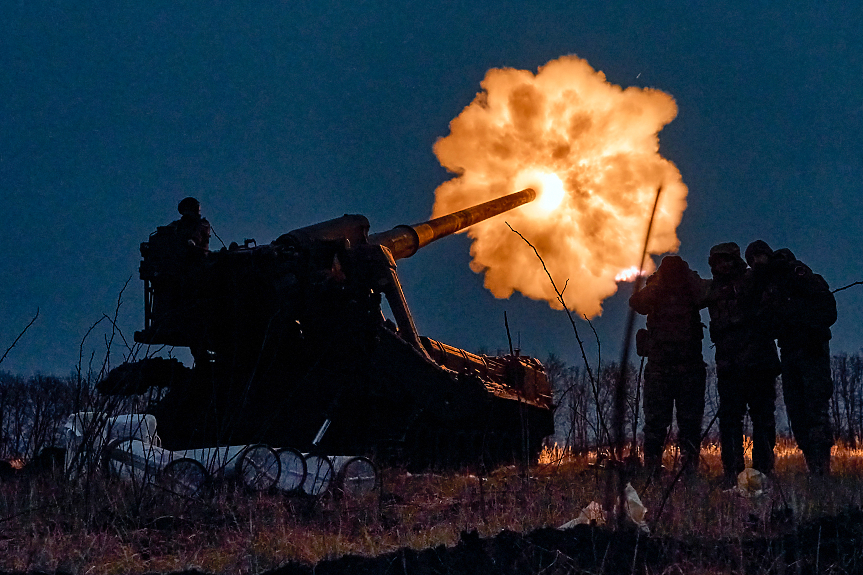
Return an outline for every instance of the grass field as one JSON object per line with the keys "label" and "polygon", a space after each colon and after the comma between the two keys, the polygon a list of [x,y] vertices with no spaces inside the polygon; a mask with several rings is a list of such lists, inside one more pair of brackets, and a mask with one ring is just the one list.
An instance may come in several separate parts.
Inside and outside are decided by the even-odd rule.
{"label": "grass field", "polygon": [[[153,489],[106,481],[98,475],[72,485],[51,474],[5,480],[0,488],[0,570],[57,570],[90,575],[176,571],[192,567],[214,573],[258,573],[294,560],[310,564],[348,554],[374,556],[405,547],[417,549],[457,543],[462,530],[476,530],[484,538],[506,529],[523,533],[542,527],[556,527],[572,519],[591,501],[603,502],[613,474],[595,463],[595,454],[574,456],[559,449],[547,449],[529,472],[515,467],[500,468],[481,479],[471,472],[411,474],[399,469],[383,469],[382,491],[363,501],[328,497],[316,502],[274,494],[249,495],[229,486],[218,488],[211,499],[186,501]],[[833,474],[830,478],[808,478],[801,455],[794,445],[783,441],[777,448],[777,471],[766,494],[751,499],[720,488],[719,449],[709,445],[703,449],[700,474],[675,481],[673,471],[651,482],[643,474],[633,473],[631,481],[648,511],[647,520],[653,536],[729,540],[780,534],[805,521],[860,506],[863,492],[863,451],[834,447]],[[666,467],[674,468],[674,452],[666,452]]]}

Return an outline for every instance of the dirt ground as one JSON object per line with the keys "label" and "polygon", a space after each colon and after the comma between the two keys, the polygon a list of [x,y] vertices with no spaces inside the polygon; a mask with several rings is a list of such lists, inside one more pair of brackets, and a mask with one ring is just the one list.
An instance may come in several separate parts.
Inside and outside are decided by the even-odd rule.
{"label": "dirt ground", "polygon": [[863,573],[863,512],[855,510],[833,517],[826,517],[802,526],[786,535],[772,539],[758,538],[725,541],[697,540],[684,541],[646,536],[636,531],[619,532],[583,525],[568,530],[540,529],[525,535],[504,531],[493,538],[481,539],[473,532],[463,532],[458,544],[451,548],[440,547],[418,551],[403,549],[375,558],[347,556],[331,561],[323,561],[314,566],[287,564],[268,575],[326,575],[330,574],[397,575],[431,574],[560,575],[575,573],[631,573],[696,572],[725,573]]}
{"label": "dirt ground", "polygon": [[[419,551],[405,548],[376,557],[347,556],[310,565],[291,562],[265,575],[483,575],[564,575],[586,573],[796,573],[863,573],[863,511],[856,509],[831,517],[825,517],[800,526],[787,534],[773,538],[754,537],[750,539],[720,540],[691,539],[687,541],[647,536],[635,530],[619,531],[584,525],[565,530],[544,528],[523,535],[506,530],[491,538],[481,538],[474,532],[462,532],[460,540],[454,547],[440,546]],[[197,571],[183,571],[188,575],[202,573]]]}
{"label": "dirt ground", "polygon": [[[787,534],[773,538],[758,537],[729,540],[692,539],[685,541],[668,538],[647,536],[636,530],[617,531],[583,524],[567,530],[543,528],[524,535],[505,530],[494,537],[480,538],[475,531],[461,533],[460,541],[453,547],[440,546],[419,551],[405,548],[376,557],[345,556],[311,565],[292,562],[270,571],[266,575],[527,575],[563,575],[587,573],[749,573],[760,574],[859,573],[863,572],[863,511],[856,509],[831,517],[824,517],[800,526]],[[186,575],[203,574],[193,570],[176,573]]]}

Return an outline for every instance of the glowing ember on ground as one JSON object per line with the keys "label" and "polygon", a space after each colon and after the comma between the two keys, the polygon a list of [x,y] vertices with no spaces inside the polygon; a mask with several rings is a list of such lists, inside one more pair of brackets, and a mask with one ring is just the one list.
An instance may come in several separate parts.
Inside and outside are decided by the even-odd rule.
{"label": "glowing ember on ground", "polygon": [[[485,285],[497,297],[508,297],[514,290],[557,306],[555,294],[533,251],[503,224],[504,219],[535,245],[559,286],[569,279],[566,303],[580,314],[593,316],[601,312],[601,301],[616,292],[619,271],[639,265],[648,222],[658,186],[663,187],[648,251],[654,254],[677,250],[678,242],[675,231],[685,208],[687,190],[676,167],[659,155],[658,131],[675,117],[677,110],[673,97],[657,90],[614,86],[584,60],[569,55],[545,64],[536,74],[526,70],[490,69],[475,100],[450,125],[451,134],[437,142],[434,149],[442,165],[459,175],[436,189],[435,217],[529,187],[537,189],[540,197],[533,203],[470,228],[472,270],[485,273]],[[645,273],[652,272],[653,261],[647,261]]]}

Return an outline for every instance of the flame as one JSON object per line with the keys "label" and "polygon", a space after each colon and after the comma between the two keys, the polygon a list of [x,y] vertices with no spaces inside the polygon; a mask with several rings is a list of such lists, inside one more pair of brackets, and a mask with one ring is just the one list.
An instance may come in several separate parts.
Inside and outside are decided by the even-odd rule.
{"label": "flame", "polygon": [[519,190],[526,188],[534,188],[538,194],[536,204],[544,212],[548,212],[558,207],[566,194],[563,182],[557,174],[538,170],[527,170],[519,174],[515,180],[515,188]]}
{"label": "flame", "polygon": [[[590,317],[601,313],[602,300],[616,292],[619,270],[639,265],[646,230],[658,187],[663,187],[647,252],[657,254],[676,250],[679,244],[675,231],[686,205],[687,190],[675,165],[659,155],[658,132],[676,116],[677,108],[672,96],[657,90],[612,85],[583,59],[567,55],[540,67],[537,73],[509,68],[489,70],[481,84],[482,91],[450,124],[450,134],[436,142],[434,151],[443,166],[458,176],[437,187],[433,218],[528,187],[537,188],[539,199],[523,207],[469,228],[473,271],[485,273],[485,285],[496,297],[507,298],[516,290],[529,297],[548,301],[553,307],[560,308],[554,290],[533,251],[502,223],[506,221],[535,245],[559,287],[568,279],[567,305]],[[644,272],[652,271],[652,261]]]}
{"label": "flame", "polygon": [[628,268],[620,271],[615,277],[615,282],[632,282],[640,275],[644,276],[646,274],[640,270],[638,266],[632,266]]}

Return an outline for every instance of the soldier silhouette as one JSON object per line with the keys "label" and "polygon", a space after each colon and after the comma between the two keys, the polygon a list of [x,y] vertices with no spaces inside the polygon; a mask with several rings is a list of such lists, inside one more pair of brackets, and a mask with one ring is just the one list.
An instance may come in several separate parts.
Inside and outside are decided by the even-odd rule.
{"label": "soldier silhouette", "polygon": [[829,474],[833,438],[829,413],[829,403],[833,390],[829,350],[830,328],[837,319],[835,299],[826,281],[799,260],[786,248],[773,252],[765,242],[758,240],[747,246],[746,259],[752,269],[761,302],[762,320],[770,328],[777,339],[781,352],[781,369],[784,400],[793,435],[805,458],[810,473],[817,475]]}
{"label": "soldier silhouette", "polygon": [[737,243],[729,242],[716,245],[710,250],[709,263],[713,277],[708,294],[708,308],[710,316],[710,337],[715,346],[715,359],[719,400],[719,420],[721,452],[725,484],[736,485],[736,476],[745,469],[743,449],[743,420],[748,408],[753,427],[753,468],[766,474],[771,473],[774,466],[775,426],[775,380],[781,369],[773,337],[758,319],[758,298],[755,291],[753,274],[741,256]]}
{"label": "soldier silhouette", "polygon": [[699,310],[705,306],[706,284],[680,256],[665,256],[655,273],[648,279],[644,288],[631,296],[629,303],[636,312],[647,316],[647,341],[639,352],[648,358],[644,373],[644,443],[645,467],[654,473],[661,469],[661,461],[668,430],[672,422],[673,410],[676,404],[680,446],[683,466],[690,471],[696,471],[699,458],[706,378],[706,370],[701,349],[703,330]]}
{"label": "soldier silhouette", "polygon": [[208,252],[211,233],[211,226],[207,219],[202,217],[200,202],[192,197],[187,197],[179,202],[178,208],[181,218],[170,223],[169,227],[173,228],[179,240],[191,248],[192,253],[202,254]]}

